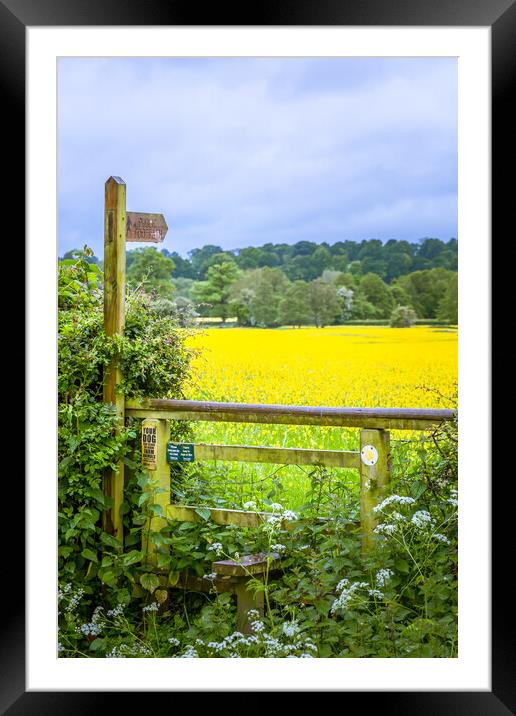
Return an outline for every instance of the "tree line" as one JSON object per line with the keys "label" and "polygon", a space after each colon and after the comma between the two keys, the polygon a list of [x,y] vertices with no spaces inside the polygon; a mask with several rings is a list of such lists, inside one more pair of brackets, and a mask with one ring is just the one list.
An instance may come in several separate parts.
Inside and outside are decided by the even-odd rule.
{"label": "tree line", "polygon": [[[457,241],[428,238],[418,243],[392,240],[383,244],[378,240],[338,242],[332,245],[301,241],[293,245],[272,244],[229,251],[210,245],[190,251],[187,259],[165,249],[139,248],[127,252],[127,281],[130,288],[140,288],[153,295],[158,309],[165,314],[176,314],[185,323],[199,316],[220,318],[223,322],[234,316],[241,326],[315,325],[319,327],[351,321],[391,321],[391,325],[410,325],[418,318],[457,323]],[[64,259],[72,258],[74,251],[65,254]],[[91,257],[90,262],[98,262],[97,257]]]}
{"label": "tree line", "polygon": [[320,277],[325,270],[348,272],[354,275],[376,274],[389,284],[398,277],[414,271],[435,268],[457,271],[458,241],[453,237],[447,243],[435,238],[425,238],[418,242],[411,242],[392,239],[384,243],[377,239],[364,240],[360,242],[340,241],[333,244],[302,241],[291,244],[277,244],[267,243],[260,247],[249,247],[227,251],[216,245],[207,245],[190,251],[186,260],[176,252],[163,251],[164,255],[172,259],[176,265],[175,276],[205,281],[210,266],[221,261],[222,257],[234,261],[241,271],[259,268],[279,268],[290,281],[300,280],[310,281]]}

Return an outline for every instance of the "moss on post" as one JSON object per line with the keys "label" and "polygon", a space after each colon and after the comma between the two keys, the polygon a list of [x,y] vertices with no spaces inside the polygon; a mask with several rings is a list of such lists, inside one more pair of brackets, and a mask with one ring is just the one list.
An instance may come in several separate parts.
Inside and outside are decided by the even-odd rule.
{"label": "moss on post", "polygon": [[360,449],[361,453],[360,478],[360,511],[363,551],[367,552],[373,544],[373,530],[377,523],[373,510],[374,506],[380,501],[385,494],[391,478],[390,432],[386,430],[364,429],[360,431]]}

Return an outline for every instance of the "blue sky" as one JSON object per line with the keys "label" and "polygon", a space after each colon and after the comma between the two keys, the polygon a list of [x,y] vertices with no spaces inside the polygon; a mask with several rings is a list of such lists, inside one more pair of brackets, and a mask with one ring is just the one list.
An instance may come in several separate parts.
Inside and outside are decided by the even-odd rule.
{"label": "blue sky", "polygon": [[58,66],[58,254],[87,244],[102,258],[104,181],[111,175],[121,176],[127,184],[127,210],[164,213],[170,230],[160,247],[186,255],[189,250],[210,243],[229,249],[272,242],[361,240],[370,238],[418,240],[428,235],[446,240],[457,235],[457,62],[452,58],[60,58]]}

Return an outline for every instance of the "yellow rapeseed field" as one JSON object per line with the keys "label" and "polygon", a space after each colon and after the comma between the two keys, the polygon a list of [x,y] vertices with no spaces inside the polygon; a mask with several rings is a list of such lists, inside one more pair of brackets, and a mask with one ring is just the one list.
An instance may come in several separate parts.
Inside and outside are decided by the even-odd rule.
{"label": "yellow rapeseed field", "polygon": [[[250,402],[298,405],[364,407],[452,407],[453,402],[438,396],[454,396],[457,377],[457,331],[453,329],[422,327],[394,329],[388,327],[341,326],[328,328],[275,329],[214,328],[201,330],[188,341],[199,353],[193,364],[193,376],[185,397],[192,399],[228,402]],[[195,492],[185,497],[195,504],[208,493],[224,500],[224,505],[239,508],[249,499],[261,499],[267,496],[294,509],[305,502],[310,486],[309,470],[301,467],[207,461],[203,464],[202,497]],[[193,425],[195,440],[199,442],[351,450],[359,450],[359,430],[354,428],[198,422]],[[408,459],[408,440],[421,440],[425,434],[391,431],[395,470]],[[332,469],[328,471],[342,488],[358,490],[358,471]]]}
{"label": "yellow rapeseed field", "polygon": [[290,329],[206,329],[191,339],[190,344],[201,351],[194,363],[194,375],[188,398],[206,400],[360,407],[439,407],[438,395],[424,388],[435,389],[445,395],[452,395],[457,378],[457,330],[434,327],[414,327],[407,329],[395,329],[388,327],[339,326],[320,329],[312,328]]}

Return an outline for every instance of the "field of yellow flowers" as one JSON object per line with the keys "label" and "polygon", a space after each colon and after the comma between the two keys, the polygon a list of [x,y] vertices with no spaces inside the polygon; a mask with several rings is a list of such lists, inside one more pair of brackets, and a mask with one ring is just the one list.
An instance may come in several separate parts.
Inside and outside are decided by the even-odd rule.
{"label": "field of yellow flowers", "polygon": [[457,379],[457,330],[445,328],[413,327],[409,329],[383,327],[339,326],[321,329],[311,328],[289,329],[205,329],[192,339],[191,345],[201,351],[194,364],[194,378],[189,397],[210,400],[311,405],[376,407],[438,407],[438,396],[420,388],[433,388],[449,396]]}
{"label": "field of yellow flowers", "polygon": [[[190,345],[199,351],[193,365],[193,375],[186,398],[202,400],[324,406],[369,407],[453,407],[457,381],[457,330],[452,328],[416,326],[409,329],[396,329],[388,327],[337,326],[324,328],[276,329],[215,328],[201,330],[190,339]],[[333,449],[358,449],[358,430],[328,427],[207,423],[195,423],[195,441],[205,442]],[[246,478],[265,483],[273,475],[280,474],[289,492],[302,501],[301,492],[306,483],[297,467],[281,468],[278,474],[276,466],[220,463],[213,468],[224,483],[244,484]],[[408,438],[406,433],[392,435],[394,441]],[[242,488],[242,499],[248,498],[248,491]]]}

